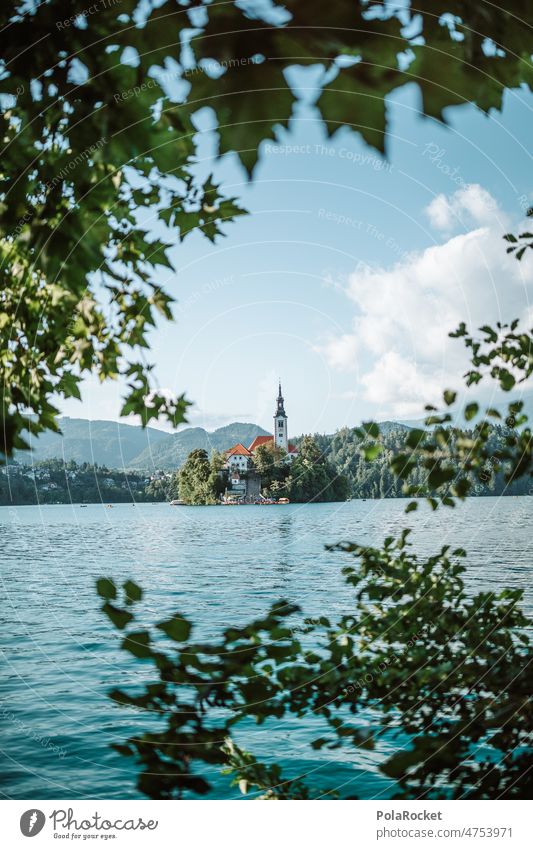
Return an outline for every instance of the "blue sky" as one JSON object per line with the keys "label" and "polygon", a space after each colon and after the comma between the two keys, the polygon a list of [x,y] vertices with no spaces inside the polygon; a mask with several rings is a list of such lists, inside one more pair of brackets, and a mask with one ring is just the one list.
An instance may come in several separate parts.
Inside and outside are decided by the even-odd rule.
{"label": "blue sky", "polygon": [[[312,109],[299,107],[288,132],[280,129],[277,143],[263,142],[260,161],[250,184],[233,155],[213,163],[213,135],[207,131],[201,137],[201,169],[214,172],[228,194],[238,196],[251,214],[226,227],[227,236],[213,245],[197,234],[169,250],[176,271],[161,278],[177,301],[174,324],[162,325],[151,335],[159,385],[195,400],[190,423],[211,429],[231,421],[251,421],[270,428],[278,377],[282,380],[291,433],[326,432],[370,418],[419,419],[425,402],[435,402],[444,387],[458,388],[465,361],[460,343],[446,336],[462,318],[475,327],[482,323],[530,316],[533,267],[530,259],[520,263],[506,257],[502,234],[522,220],[531,196],[532,95],[522,91],[506,93],[504,113],[486,116],[471,107],[450,109],[448,128],[418,115],[418,92],[413,84],[396,92],[387,105],[392,122],[387,161],[344,128],[328,140]],[[65,415],[118,419],[121,385],[101,386],[89,379],[81,402],[64,403]],[[209,114],[203,114],[199,126],[209,127]]]}

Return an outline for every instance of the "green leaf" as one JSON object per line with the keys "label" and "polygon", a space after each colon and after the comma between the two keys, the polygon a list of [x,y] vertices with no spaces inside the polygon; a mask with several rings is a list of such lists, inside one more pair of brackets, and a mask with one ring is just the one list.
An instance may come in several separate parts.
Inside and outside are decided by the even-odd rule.
{"label": "green leaf", "polygon": [[123,584],[123,588],[126,594],[128,603],[139,601],[142,599],[142,589],[137,584],[130,580],[128,580]]}
{"label": "green leaf", "polygon": [[378,443],[376,443],[369,446],[365,446],[363,449],[364,456],[367,461],[372,461],[376,459],[381,453],[384,447]]}
{"label": "green leaf", "polygon": [[378,424],[374,422],[363,422],[362,425],[363,430],[371,437],[375,439],[378,439],[380,435],[380,430]]}
{"label": "green leaf", "polygon": [[126,626],[133,618],[132,614],[124,610],[118,608],[106,602],[102,609],[112,622],[118,629],[123,630]]}
{"label": "green leaf", "polygon": [[506,369],[500,368],[498,373],[498,377],[502,390],[506,391],[510,391],[515,385],[515,379],[513,375]]}
{"label": "green leaf", "polygon": [[414,448],[418,448],[426,436],[427,435],[426,431],[418,428],[414,428],[410,430],[405,440],[405,444],[409,447]]}
{"label": "green leaf", "polygon": [[176,616],[169,620],[162,622],[157,625],[157,628],[161,630],[171,639],[177,642],[183,642],[187,640],[191,631],[191,623],[187,620],[177,614]]}
{"label": "green leaf", "polygon": [[112,580],[107,578],[101,578],[97,580],[96,585],[97,592],[102,598],[107,599],[115,599],[117,595],[117,591],[116,586]]}
{"label": "green leaf", "polygon": [[141,658],[146,658],[151,657],[153,653],[150,647],[150,637],[148,632],[144,631],[140,631],[138,632],[131,632],[125,637],[121,645],[124,649],[128,651],[136,657]]}
{"label": "green leaf", "polygon": [[469,404],[465,408],[464,413],[464,417],[466,421],[470,421],[477,415],[479,410],[479,405],[474,402]]}

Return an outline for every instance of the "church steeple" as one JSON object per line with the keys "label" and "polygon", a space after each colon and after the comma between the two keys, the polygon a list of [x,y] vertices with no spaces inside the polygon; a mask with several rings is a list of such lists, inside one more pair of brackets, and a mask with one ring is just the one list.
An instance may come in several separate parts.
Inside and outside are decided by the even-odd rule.
{"label": "church steeple", "polygon": [[285,416],[284,404],[284,400],[281,387],[281,382],[279,382],[279,391],[277,399],[277,406],[275,415],[281,415]]}
{"label": "church steeple", "polygon": [[281,380],[279,383],[279,391],[276,404],[276,411],[274,415],[274,443],[288,452],[287,416],[284,407],[284,400],[281,387]]}

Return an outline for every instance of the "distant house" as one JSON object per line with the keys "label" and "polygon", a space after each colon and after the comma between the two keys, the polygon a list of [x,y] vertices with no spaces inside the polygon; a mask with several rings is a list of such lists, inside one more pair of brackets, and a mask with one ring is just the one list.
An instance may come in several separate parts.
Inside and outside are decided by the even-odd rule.
{"label": "distant house", "polygon": [[225,451],[226,459],[226,468],[237,471],[244,472],[247,470],[252,457],[251,451],[240,443]]}

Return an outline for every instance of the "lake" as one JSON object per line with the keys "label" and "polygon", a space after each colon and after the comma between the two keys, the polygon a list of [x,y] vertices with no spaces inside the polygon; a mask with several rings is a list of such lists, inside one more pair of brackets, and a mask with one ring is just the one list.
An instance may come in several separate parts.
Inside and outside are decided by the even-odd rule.
{"label": "lake", "polygon": [[[138,798],[134,765],[111,750],[109,745],[147,727],[143,716],[113,704],[105,695],[110,688],[139,682],[139,664],[119,649],[117,633],[101,613],[93,582],[103,574],[120,581],[131,578],[144,587],[143,616],[151,623],[178,611],[197,623],[193,638],[216,635],[230,623],[243,624],[280,597],[298,602],[307,616],[341,614],[349,611],[350,591],[339,574],[349,555],[325,551],[324,544],[347,540],[375,544],[406,526],[414,527],[412,539],[419,553],[433,553],[444,543],[465,547],[469,553],[467,583],[471,590],[528,587],[533,551],[531,528],[533,497],[471,499],[454,510],[430,511],[424,504],[416,514],[404,515],[405,500],[356,501],[338,504],[190,508],[156,504],[78,507],[59,505],[0,508],[3,601],[0,628],[4,663],[0,689],[2,792],[6,798]],[[288,775],[303,775],[313,788],[337,787],[341,796],[356,795],[365,798],[389,798],[395,789],[376,769],[388,743],[371,753],[312,751],[308,743],[316,734],[315,720],[297,721],[282,720],[268,727],[249,727],[238,740],[260,757],[271,757],[281,762]],[[203,774],[214,784],[214,798],[244,798],[216,772]],[[531,590],[526,590],[529,609],[532,604]]]}

